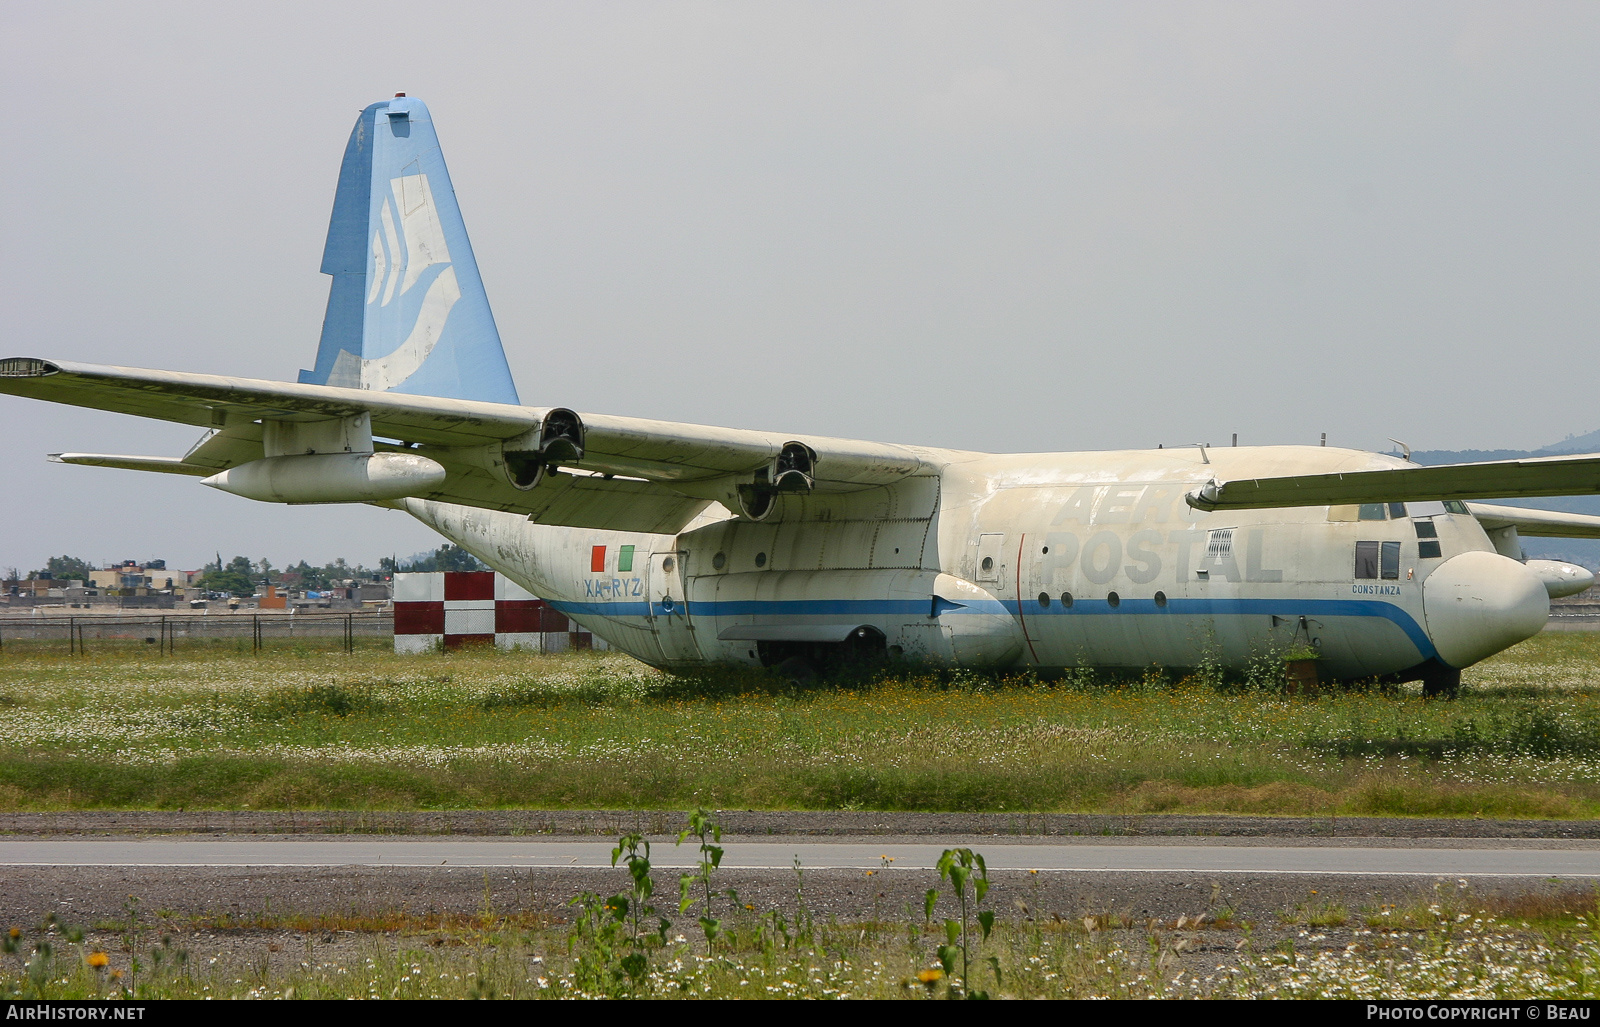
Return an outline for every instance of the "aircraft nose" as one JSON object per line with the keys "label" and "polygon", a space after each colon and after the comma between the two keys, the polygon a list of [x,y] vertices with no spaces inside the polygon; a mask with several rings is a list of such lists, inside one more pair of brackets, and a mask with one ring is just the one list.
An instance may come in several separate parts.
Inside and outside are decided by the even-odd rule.
{"label": "aircraft nose", "polygon": [[1426,578],[1423,589],[1425,620],[1440,660],[1452,667],[1463,668],[1540,632],[1549,618],[1549,597],[1542,579],[1518,562],[1491,552],[1476,551],[1461,554],[1444,562]]}

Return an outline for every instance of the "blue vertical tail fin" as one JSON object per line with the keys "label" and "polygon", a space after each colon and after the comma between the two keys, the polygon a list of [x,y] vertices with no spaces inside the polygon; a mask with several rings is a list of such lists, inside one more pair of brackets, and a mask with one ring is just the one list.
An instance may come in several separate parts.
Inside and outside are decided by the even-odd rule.
{"label": "blue vertical tail fin", "polygon": [[360,114],[344,154],[321,270],[333,278],[315,369],[300,371],[300,382],[460,399],[518,404],[517,394],[428,109],[421,101],[401,96],[369,106]]}

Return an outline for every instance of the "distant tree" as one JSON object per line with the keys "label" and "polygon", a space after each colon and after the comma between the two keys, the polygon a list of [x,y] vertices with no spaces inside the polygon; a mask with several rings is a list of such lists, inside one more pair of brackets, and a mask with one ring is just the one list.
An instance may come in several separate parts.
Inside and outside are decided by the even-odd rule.
{"label": "distant tree", "polygon": [[447,571],[475,571],[488,570],[487,566],[467,551],[451,544],[447,543],[431,553],[424,552],[415,554],[405,561],[401,561],[399,568],[400,572],[421,573]]}
{"label": "distant tree", "polygon": [[257,578],[253,563],[248,557],[236,556],[225,567],[219,567],[216,563],[208,564],[200,581],[200,587],[214,591],[227,592],[239,597],[248,597],[254,594]]}
{"label": "distant tree", "polygon": [[30,578],[45,578],[69,580],[76,579],[87,581],[93,568],[89,562],[76,558],[64,555],[49,558],[44,569],[30,572]]}
{"label": "distant tree", "polygon": [[302,560],[281,573],[280,580],[287,587],[305,590],[321,590],[328,587],[328,578],[324,568],[311,566],[306,561]]}

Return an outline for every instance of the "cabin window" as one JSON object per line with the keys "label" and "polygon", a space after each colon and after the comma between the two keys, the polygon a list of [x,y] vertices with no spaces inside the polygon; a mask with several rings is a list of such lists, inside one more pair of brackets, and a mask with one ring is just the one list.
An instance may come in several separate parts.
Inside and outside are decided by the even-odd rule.
{"label": "cabin window", "polygon": [[1359,520],[1387,520],[1386,504],[1380,503],[1368,503],[1359,505]]}
{"label": "cabin window", "polygon": [[1060,599],[1060,603],[1065,608],[1069,608],[1073,606],[1073,597],[1070,592],[1063,592]]}
{"label": "cabin window", "polygon": [[1038,603],[1041,608],[1048,608],[1051,603],[1051,598],[1047,592],[1041,592],[1038,597]]}
{"label": "cabin window", "polygon": [[1168,602],[1166,594],[1162,591],[1157,591],[1154,595],[1154,599],[1155,605],[1159,608],[1165,608]]}
{"label": "cabin window", "polygon": [[1119,594],[1114,591],[1108,593],[1106,601],[1110,607],[1115,608],[1119,607],[1121,600]]}

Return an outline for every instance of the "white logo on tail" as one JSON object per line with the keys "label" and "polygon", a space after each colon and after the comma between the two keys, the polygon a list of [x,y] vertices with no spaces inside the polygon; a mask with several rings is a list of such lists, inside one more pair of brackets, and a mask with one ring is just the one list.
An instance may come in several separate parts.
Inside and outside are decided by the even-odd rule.
{"label": "white logo on tail", "polygon": [[370,284],[366,302],[369,308],[368,324],[384,326],[380,339],[405,332],[405,338],[388,354],[366,360],[346,351],[340,353],[327,384],[386,391],[402,383],[420,367],[437,345],[450,312],[461,295],[454,267],[447,266],[434,277],[416,307],[416,315],[408,330],[387,331],[403,313],[410,292],[434,265],[450,265],[450,256],[426,175],[420,173],[391,179],[391,193],[383,198],[378,225],[374,227],[371,246]]}

